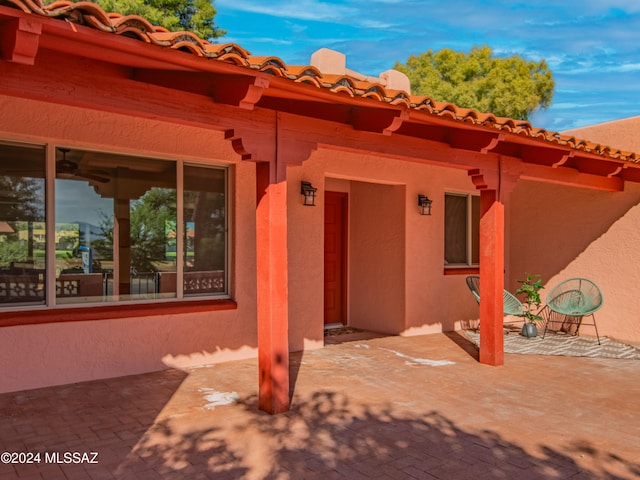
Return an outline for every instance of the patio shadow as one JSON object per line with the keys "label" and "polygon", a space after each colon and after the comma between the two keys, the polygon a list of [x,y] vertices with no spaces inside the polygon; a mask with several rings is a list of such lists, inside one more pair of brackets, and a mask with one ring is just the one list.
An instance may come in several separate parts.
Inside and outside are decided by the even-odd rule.
{"label": "patio shadow", "polygon": [[388,406],[380,409],[350,403],[346,396],[338,392],[322,391],[303,401],[298,400],[290,412],[275,417],[257,412],[256,398],[252,396],[239,401],[236,405],[221,407],[219,413],[228,421],[196,426],[186,418],[167,418],[154,425],[141,440],[127,460],[117,470],[118,475],[151,467],[162,478],[193,478],[240,479],[335,479],[386,478],[392,479],[467,478],[507,479],[576,478],[584,479],[635,478],[640,474],[640,465],[600,450],[590,442],[570,446],[570,451],[580,456],[590,456],[597,468],[588,471],[578,465],[571,455],[540,445],[538,452],[530,452],[490,431],[466,431],[437,411],[414,417]]}

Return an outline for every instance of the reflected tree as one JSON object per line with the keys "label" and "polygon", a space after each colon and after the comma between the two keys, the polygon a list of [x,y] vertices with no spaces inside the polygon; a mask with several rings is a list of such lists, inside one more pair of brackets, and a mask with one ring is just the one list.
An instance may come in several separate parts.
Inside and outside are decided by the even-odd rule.
{"label": "reflected tree", "polygon": [[185,228],[185,245],[187,245],[188,259],[188,269],[197,271],[222,270],[225,266],[225,199],[222,193],[200,191],[198,192],[185,192],[185,222],[189,225],[193,225],[193,229]]}
{"label": "reflected tree", "polygon": [[[33,259],[34,240],[33,235],[33,222],[44,222],[44,203],[43,180],[36,178],[32,178],[12,176],[0,176],[0,221],[6,222],[11,231],[4,233],[4,241],[0,242],[0,265],[6,266],[13,262],[22,262]],[[26,223],[27,235],[26,241],[21,241],[19,232],[24,229],[24,223]]]}
{"label": "reflected tree", "polygon": [[[176,193],[175,189],[151,188],[140,199],[131,202],[130,221],[131,261],[131,267],[139,272],[154,272],[158,271],[157,262],[166,261],[166,250],[169,238],[175,235],[176,213]],[[113,259],[114,233],[113,217],[103,214],[99,227],[102,237],[91,244],[101,258]]]}
{"label": "reflected tree", "polygon": [[168,239],[172,233],[175,234],[176,214],[176,189],[151,188],[138,200],[132,202],[131,207],[131,266],[141,272],[154,272],[158,270],[157,263],[166,260],[166,250]]}

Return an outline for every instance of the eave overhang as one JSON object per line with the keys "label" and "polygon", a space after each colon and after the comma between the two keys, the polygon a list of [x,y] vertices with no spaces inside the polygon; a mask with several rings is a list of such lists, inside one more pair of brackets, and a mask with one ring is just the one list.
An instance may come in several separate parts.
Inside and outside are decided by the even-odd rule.
{"label": "eave overhang", "polygon": [[[625,181],[640,182],[640,157],[632,152],[625,152],[533,128],[526,122],[505,119],[433,101],[425,97],[415,98],[405,92],[389,91],[374,84],[359,83],[349,78],[324,76],[312,67],[288,68],[276,57],[252,57],[236,45],[212,46],[187,33],[180,37],[167,32],[147,33],[154,28],[144,23],[144,19],[128,19],[110,23],[111,28],[102,27],[109,19],[100,18],[99,7],[88,6],[94,17],[85,15],[85,25],[57,18],[0,5],[0,54],[3,62],[24,66],[34,65],[40,56],[61,58],[68,62],[84,59],[118,67],[108,71],[122,81],[141,84],[203,97],[206,101],[247,111],[281,112],[345,125],[364,134],[379,134],[378,143],[391,136],[410,139],[412,145],[423,140],[426,146],[420,155],[415,147],[408,155],[429,162],[429,146],[435,142],[452,151],[452,166],[471,170],[481,167],[482,159],[505,159],[517,165],[519,177],[614,190],[621,190]],[[19,71],[15,75],[28,75],[28,71]],[[50,101],[65,102],[60,97]],[[442,157],[438,162],[449,163]]]}

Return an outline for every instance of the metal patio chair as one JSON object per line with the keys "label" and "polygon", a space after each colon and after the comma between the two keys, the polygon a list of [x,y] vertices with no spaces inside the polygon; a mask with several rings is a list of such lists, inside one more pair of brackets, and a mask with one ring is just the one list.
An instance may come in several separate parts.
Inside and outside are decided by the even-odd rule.
{"label": "metal patio chair", "polygon": [[[504,315],[522,316],[523,311],[523,305],[517,297],[505,289],[503,292],[503,311]],[[471,292],[474,296],[478,304],[480,304],[480,277],[475,275],[466,277],[466,282]],[[518,323],[523,320],[517,320],[519,321],[505,322],[506,323]]]}
{"label": "metal patio chair", "polygon": [[[546,306],[541,313],[545,320],[544,338],[548,330],[555,330],[549,324],[555,324],[559,325],[556,332],[572,335],[579,335],[579,330],[582,325],[594,326],[598,344],[601,344],[594,314],[603,305],[603,296],[598,286],[593,282],[585,278],[571,278],[562,282],[552,289],[547,298]],[[584,323],[584,317],[592,317],[592,323]]]}

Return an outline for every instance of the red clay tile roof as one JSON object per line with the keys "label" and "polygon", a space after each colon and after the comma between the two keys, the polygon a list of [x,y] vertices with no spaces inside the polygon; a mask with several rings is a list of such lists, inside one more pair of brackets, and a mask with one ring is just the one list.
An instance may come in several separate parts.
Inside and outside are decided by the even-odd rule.
{"label": "red clay tile roof", "polygon": [[276,56],[256,56],[234,43],[213,44],[189,32],[169,32],[165,28],[151,25],[147,20],[139,16],[107,13],[96,4],[89,2],[58,1],[45,6],[38,0],[0,0],[0,5],[6,5],[30,13],[83,25],[102,31],[132,38],[158,46],[182,51],[214,61],[225,62],[290,80],[297,83],[306,83],[331,92],[357,98],[366,98],[392,105],[403,105],[410,109],[452,120],[512,133],[615,160],[640,164],[640,154],[614,149],[608,146],[533,127],[528,121],[516,120],[457,106],[450,103],[436,101],[426,96],[416,96],[404,91],[393,90],[371,81],[363,81],[344,75],[324,74],[313,66],[289,66]]}

